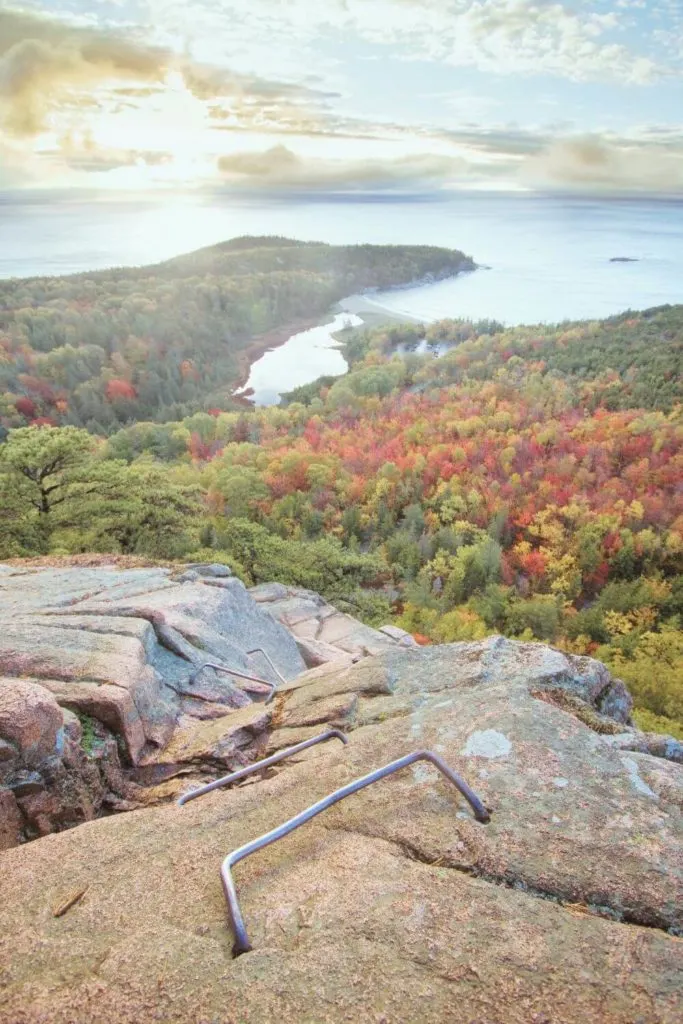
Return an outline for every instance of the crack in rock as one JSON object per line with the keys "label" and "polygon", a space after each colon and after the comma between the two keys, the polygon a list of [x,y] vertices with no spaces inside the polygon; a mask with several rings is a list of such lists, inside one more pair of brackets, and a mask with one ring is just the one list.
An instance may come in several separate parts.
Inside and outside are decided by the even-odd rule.
{"label": "crack in rock", "polygon": [[534,898],[551,902],[571,913],[581,912],[608,920],[614,923],[641,927],[659,931],[675,937],[680,936],[680,930],[670,926],[653,910],[647,915],[641,912],[634,912],[613,906],[605,893],[594,894],[592,898],[560,887],[554,889],[529,882],[523,876],[509,871],[497,872],[484,869],[474,864],[465,864],[443,854],[430,854],[416,844],[404,839],[396,839],[342,824],[321,823],[321,827],[330,832],[340,832],[386,843],[395,848],[402,857],[432,868],[452,870],[485,883],[517,891]]}

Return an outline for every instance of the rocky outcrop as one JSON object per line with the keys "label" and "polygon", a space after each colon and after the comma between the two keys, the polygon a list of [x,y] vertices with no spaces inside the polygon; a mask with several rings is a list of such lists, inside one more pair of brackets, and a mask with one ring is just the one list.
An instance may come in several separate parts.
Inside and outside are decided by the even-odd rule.
{"label": "rocky outcrop", "polygon": [[27,767],[35,767],[56,751],[58,747],[58,736],[63,727],[62,712],[51,694],[41,686],[25,680],[13,680],[0,678],[0,734],[3,738],[3,745],[7,753],[3,758],[3,762],[18,756]]}
{"label": "rocky outcrop", "polygon": [[[349,734],[349,745],[321,744],[232,790],[218,790],[183,807],[168,804],[105,819],[4,852],[0,877],[0,1020],[5,1024],[145,1024],[149,1022],[278,1021],[427,1022],[666,1024],[679,1020],[681,982],[683,768],[640,748],[640,735],[629,726],[630,697],[600,663],[496,636],[483,642],[405,649],[397,642],[354,664],[330,662],[295,676],[266,707],[244,707],[215,720],[185,722],[166,748],[171,761],[211,758],[224,740],[224,764],[241,752],[273,752],[336,724]],[[467,779],[493,813],[489,825],[477,824],[457,791],[429,766],[420,762],[356,794],[237,866],[234,876],[254,950],[235,960],[218,870],[225,854],[276,826],[314,801],[379,766],[421,747],[434,751]],[[177,776],[168,782],[169,792],[194,784]]]}
{"label": "rocky outcrop", "polygon": [[350,664],[362,657],[378,654],[391,649],[399,642],[403,645],[414,646],[416,641],[405,631],[389,625],[377,630],[338,610],[316,593],[305,589],[287,587],[279,583],[267,583],[251,588],[249,596],[292,633],[306,665],[310,668],[329,663],[341,663]]}
{"label": "rocky outcrop", "polygon": [[60,707],[52,693],[35,681],[0,677],[0,850],[12,847],[24,840],[46,835],[58,829],[69,828],[91,819],[104,810],[126,809],[130,806],[121,799],[126,791],[116,739],[103,729],[88,738],[88,752],[82,747],[83,733],[80,721],[73,713]]}
{"label": "rocky outcrop", "polygon": [[[1,843],[5,846],[91,818],[107,810],[129,808],[148,796],[139,787],[145,765],[151,765],[176,733],[194,722],[223,717],[233,708],[248,708],[271,693],[271,683],[295,677],[306,667],[291,635],[249,597],[243,584],[221,565],[198,565],[174,573],[168,569],[140,569],[120,571],[114,568],[22,569],[5,566],[0,574],[0,792],[4,809]],[[231,670],[261,679],[262,683],[231,675]],[[68,713],[80,715],[87,728],[85,742],[78,719]],[[151,780],[165,777],[161,770]]]}

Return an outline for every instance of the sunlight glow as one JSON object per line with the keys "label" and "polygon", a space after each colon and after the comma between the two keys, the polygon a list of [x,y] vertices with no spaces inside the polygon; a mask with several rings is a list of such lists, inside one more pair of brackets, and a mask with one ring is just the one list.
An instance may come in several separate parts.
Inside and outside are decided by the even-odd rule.
{"label": "sunlight glow", "polygon": [[30,13],[0,8],[0,189],[35,185],[119,189],[185,187],[376,190],[524,189],[683,194],[683,54],[679,48],[683,22],[672,3],[665,8],[614,0],[538,5],[526,0],[427,0],[420,4],[397,0],[286,0],[149,0],[146,16],[123,3],[106,17],[74,0],[71,15],[53,7],[52,0],[36,0]]}

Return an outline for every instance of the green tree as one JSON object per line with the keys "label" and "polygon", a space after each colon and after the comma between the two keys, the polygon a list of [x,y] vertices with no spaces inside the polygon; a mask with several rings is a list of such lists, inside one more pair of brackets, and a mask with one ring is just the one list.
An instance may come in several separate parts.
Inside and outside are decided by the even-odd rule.
{"label": "green tree", "polygon": [[58,506],[68,499],[76,477],[82,472],[93,451],[96,442],[86,431],[73,427],[32,426],[11,431],[6,442],[0,448],[0,469],[4,469],[10,480],[14,478],[19,487],[19,493],[29,506],[36,509],[41,516],[47,516]]}
{"label": "green tree", "polygon": [[507,615],[507,625],[506,632],[514,636],[523,636],[529,630],[535,639],[551,642],[555,640],[559,629],[560,613],[556,598],[544,595],[540,595],[525,601],[516,601],[510,605]]}
{"label": "green tree", "polygon": [[604,661],[613,672],[626,683],[633,695],[636,707],[676,721],[680,726],[683,721],[683,635],[676,621],[672,626],[664,625],[659,632],[647,631],[635,639],[633,650],[623,650],[617,642],[599,648],[595,656]]}
{"label": "green tree", "polygon": [[256,583],[274,580],[290,585],[316,590],[331,600],[349,597],[359,588],[377,586],[385,581],[388,574],[385,563],[376,556],[357,554],[344,548],[337,539],[329,537],[309,542],[282,538],[272,534],[264,527],[246,520],[233,519],[217,524],[217,543],[240,564],[247,567],[251,580]]}
{"label": "green tree", "polygon": [[214,488],[223,498],[225,503],[223,510],[225,515],[234,518],[250,518],[257,508],[259,502],[265,502],[270,496],[270,492],[263,480],[261,473],[254,468],[236,465],[226,467],[219,472],[215,481]]}
{"label": "green tree", "polygon": [[47,517],[41,517],[37,509],[32,506],[25,492],[30,485],[25,481],[18,479],[11,473],[0,473],[0,514],[2,518],[2,528],[0,532],[0,559],[14,557],[22,557],[47,551],[49,531],[44,529],[42,520]]}
{"label": "green tree", "polygon": [[202,511],[199,489],[176,484],[169,476],[168,471],[156,465],[142,462],[129,466],[122,461],[107,460],[94,464],[85,478],[73,490],[60,518],[62,527],[77,530],[85,549],[91,548],[128,554],[139,553],[170,558],[184,554],[191,545],[190,530]]}

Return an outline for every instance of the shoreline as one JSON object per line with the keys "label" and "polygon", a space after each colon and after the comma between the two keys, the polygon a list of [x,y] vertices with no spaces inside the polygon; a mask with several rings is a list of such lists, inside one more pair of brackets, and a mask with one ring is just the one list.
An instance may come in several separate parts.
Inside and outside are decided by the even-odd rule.
{"label": "shoreline", "polygon": [[[255,405],[248,401],[244,392],[251,373],[252,366],[267,353],[284,345],[293,335],[301,333],[320,325],[321,317],[309,318],[276,328],[253,338],[250,343],[236,354],[240,369],[238,378],[231,386],[232,391],[231,397],[234,401],[242,403],[248,408],[253,409]],[[242,390],[241,396],[235,393]]]}
{"label": "shoreline", "polygon": [[[373,299],[372,296],[378,294],[380,289],[373,288],[363,292],[356,293],[341,300],[332,308],[337,308],[342,312],[354,313],[364,319],[370,327],[382,326],[382,324],[411,323],[427,324],[437,322],[434,318],[417,317],[412,314],[392,310]],[[491,269],[472,261],[472,265],[464,267],[443,277],[430,275],[412,282],[383,289],[380,291],[398,293],[416,288],[426,287],[459,277],[464,274],[470,274],[482,269]]]}
{"label": "shoreline", "polygon": [[[365,293],[359,292],[343,298],[332,304],[327,311],[314,318],[307,318],[271,330],[252,339],[248,346],[238,352],[237,357],[240,370],[237,381],[231,386],[231,399],[245,408],[254,409],[255,405],[250,399],[251,389],[245,390],[254,364],[267,353],[287,343],[293,336],[325,324],[328,317],[334,318],[339,313],[359,316],[364,322],[355,329],[371,329],[386,325],[405,323],[428,324],[436,321],[390,310],[372,299],[377,290],[373,289]],[[399,291],[436,283],[433,278],[420,280],[386,290]],[[465,273],[471,273],[480,268],[476,263],[472,268],[466,268],[439,280],[444,280]],[[331,335],[335,338],[345,328],[341,328]]]}
{"label": "shoreline", "polygon": [[[237,354],[240,370],[238,380],[232,386],[231,399],[246,409],[254,409],[255,405],[250,399],[250,392],[245,390],[251,373],[252,366],[267,353],[285,345],[293,336],[326,324],[329,317],[333,320],[336,315],[346,313],[359,316],[364,322],[355,329],[372,329],[386,324],[407,323],[428,323],[424,319],[392,312],[360,293],[342,299],[332,305],[328,311],[314,318],[304,319],[279,328],[274,328],[264,334],[253,338],[249,345]],[[335,337],[346,328],[342,327],[331,336]]]}
{"label": "shoreline", "polygon": [[338,308],[338,312],[354,314],[362,318],[366,327],[371,328],[400,323],[411,323],[426,324],[432,321],[405,313],[401,313],[388,309],[380,303],[373,301],[368,295],[356,294],[341,300],[334,308]]}

